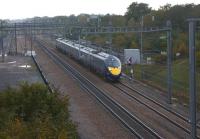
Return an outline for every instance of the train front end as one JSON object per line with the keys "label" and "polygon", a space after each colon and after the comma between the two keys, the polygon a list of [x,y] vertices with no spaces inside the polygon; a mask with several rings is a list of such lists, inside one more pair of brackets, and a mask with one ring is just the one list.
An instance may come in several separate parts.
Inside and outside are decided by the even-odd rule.
{"label": "train front end", "polygon": [[117,57],[113,56],[109,56],[105,61],[106,68],[106,72],[105,74],[107,75],[105,75],[108,80],[114,81],[118,81],[121,75],[121,63],[119,59]]}

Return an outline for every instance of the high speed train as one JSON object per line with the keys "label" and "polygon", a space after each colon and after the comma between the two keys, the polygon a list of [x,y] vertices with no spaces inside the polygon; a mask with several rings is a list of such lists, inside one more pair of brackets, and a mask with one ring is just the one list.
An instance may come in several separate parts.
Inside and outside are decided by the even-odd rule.
{"label": "high speed train", "polygon": [[113,81],[117,81],[120,79],[121,73],[121,64],[120,60],[116,57],[114,56],[98,50],[88,47],[85,46],[67,39],[58,38],[57,40],[56,38],[56,47],[62,51],[62,52],[71,56],[75,59],[79,61],[88,67],[92,68],[94,71],[100,74],[108,80]]}

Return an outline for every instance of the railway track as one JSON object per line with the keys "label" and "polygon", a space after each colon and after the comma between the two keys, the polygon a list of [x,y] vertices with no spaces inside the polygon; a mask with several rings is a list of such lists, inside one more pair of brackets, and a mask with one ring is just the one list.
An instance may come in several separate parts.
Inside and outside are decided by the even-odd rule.
{"label": "railway track", "polygon": [[[189,119],[177,112],[169,108],[163,104],[146,95],[145,95],[144,91],[145,92],[142,88],[141,90],[142,87],[141,86],[139,90],[138,88],[132,86],[128,86],[127,84],[120,82],[120,84],[124,86],[132,91],[133,91],[141,96],[142,96],[152,102],[164,109],[169,112],[181,119],[189,124]],[[197,124],[197,128],[200,129],[200,126],[198,125]],[[137,81],[134,81],[139,83],[137,84],[143,84]],[[143,87],[145,86],[143,85],[142,85]]]}
{"label": "railway track", "polygon": [[[165,104],[164,104],[160,102],[159,102],[158,98],[151,98],[153,97],[146,94],[149,93],[145,90],[141,88],[148,88],[148,90],[152,90],[152,88],[147,87],[147,85],[141,82],[134,79],[133,80],[134,83],[132,83],[137,85],[130,86],[122,82],[119,83],[126,87],[138,94],[142,96],[150,101],[151,101],[162,108],[171,113],[177,117],[181,119],[187,123],[190,124],[190,122],[189,118],[186,118],[190,116],[188,115],[187,117],[185,114],[181,114],[178,112],[177,112],[168,105],[167,107]],[[197,125],[197,129],[200,130],[200,126],[198,123]],[[166,98],[165,103],[167,100]]]}
{"label": "railway track", "polygon": [[139,138],[164,138],[159,135],[159,134],[149,127],[143,122],[135,116],[132,114],[125,108],[110,96],[104,91],[100,89],[79,72],[64,61],[60,58],[57,54],[46,47],[44,42],[41,42],[37,41],[38,44],[44,51],[51,58],[66,71],[66,72],[71,74],[80,84],[80,85],[92,95],[101,103],[118,119],[136,136]]}
{"label": "railway track", "polygon": [[[131,87],[123,83],[120,83],[118,90],[119,90],[122,92],[132,92],[132,95],[134,95],[136,98],[133,97],[132,100],[134,99],[135,100],[146,107],[152,111],[151,113],[155,113],[155,114],[160,116],[163,119],[168,122],[172,125],[175,126],[184,132],[186,132],[183,134],[188,134],[187,137],[189,137],[190,131],[189,129],[190,127],[189,123],[187,118],[174,111],[169,107],[167,107],[158,101],[157,101],[153,98],[148,95],[145,95],[145,89],[143,88],[145,85],[142,88],[137,86],[142,86],[138,84],[140,83],[135,84],[132,86]],[[142,120],[140,116],[135,115],[135,112],[130,110],[128,105],[128,107],[125,106],[123,101],[120,101],[116,99],[111,95],[110,96],[109,92],[104,91],[105,93],[106,94],[120,105],[124,107],[130,113],[134,113],[135,117],[136,118],[141,120],[147,127],[151,127],[152,128],[152,126]],[[163,134],[165,138],[165,132],[161,134],[160,133],[156,128],[153,128],[154,130],[155,131],[161,135],[159,136],[163,136]],[[137,95],[133,94],[134,93],[133,92],[138,94],[138,95],[143,98],[138,99],[137,100]],[[175,128],[174,132],[175,136],[177,132],[177,138],[179,133],[180,134]],[[123,93],[127,95],[126,99],[128,99],[132,97],[130,96],[125,93]],[[65,56],[58,53],[61,58],[62,56],[63,60]],[[57,52],[55,49],[51,49],[55,52]],[[145,105],[146,101],[151,101],[146,104]],[[112,86],[115,86],[117,84],[112,84]],[[199,130],[199,126],[197,126],[198,128],[198,132]],[[179,136],[181,138],[185,136]],[[118,92],[117,93],[115,92],[116,96]],[[169,129],[172,130],[173,130],[173,128]],[[164,124],[164,126],[162,128],[166,126]],[[127,90],[129,90],[130,91],[125,91]],[[46,46],[48,44],[47,42]],[[196,137],[199,138],[199,136]],[[84,72],[83,74],[85,75]],[[148,104],[151,103],[153,104]],[[122,91],[123,89],[124,91]],[[146,138],[145,136],[144,138]],[[131,105],[130,106],[131,108]],[[163,110],[160,110],[161,109]]]}
{"label": "railway track", "polygon": [[[155,113],[160,116],[167,121],[172,124],[184,131],[185,133],[190,134],[190,124],[187,118],[172,110],[162,104],[157,101],[156,101],[150,97],[144,94],[143,91],[140,90],[136,88],[128,86],[128,85],[121,82],[117,83],[119,84],[110,84],[114,87],[118,89],[123,93],[129,97],[130,98],[134,100],[143,105],[154,112]],[[199,125],[197,125],[198,130],[199,132]],[[197,134],[197,138],[200,138],[199,134],[198,136]]]}

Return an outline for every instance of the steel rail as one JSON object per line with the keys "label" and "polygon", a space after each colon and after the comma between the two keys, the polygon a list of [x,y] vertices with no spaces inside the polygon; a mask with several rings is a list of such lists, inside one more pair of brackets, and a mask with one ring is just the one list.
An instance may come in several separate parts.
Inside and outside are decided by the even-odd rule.
{"label": "steel rail", "polygon": [[[60,59],[59,56],[58,56],[46,48],[43,44],[39,43],[45,51],[55,62],[63,67],[66,71],[71,72],[70,74],[76,79],[80,82],[81,86],[82,86],[98,99],[98,101],[102,103],[108,110],[124,124],[129,130],[139,138],[144,138],[143,135],[145,136],[142,132],[142,135],[141,134],[141,128],[145,129],[147,131],[142,131],[149,135],[148,136],[148,137],[153,138],[162,138],[161,136],[149,127],[144,123],[137,118],[137,117],[133,115],[117,102],[103,91],[98,88],[91,82],[79,72],[68,64],[67,64]],[[134,128],[135,125],[140,126],[139,131],[136,131]]]}
{"label": "steel rail", "polygon": [[[149,100],[161,107],[167,111],[173,114],[178,117],[184,121],[189,123],[189,119],[187,119],[187,118],[172,110],[171,110],[162,104],[158,102],[144,94],[141,92],[144,92],[144,90],[140,89],[140,91],[138,91],[138,89],[131,87],[121,82],[119,83],[125,86],[131,90],[136,92],[136,93]],[[197,124],[197,128],[200,129],[200,126],[198,125]],[[142,83],[141,83],[138,81],[136,81],[140,84],[144,84]]]}
{"label": "steel rail", "polygon": [[[112,85],[117,88],[130,97],[134,99],[140,103],[147,107],[161,116],[176,126],[183,130],[187,133],[190,134],[191,132],[190,130],[184,127],[180,124],[176,122],[175,122],[162,113],[150,106],[146,104],[134,96],[129,94],[129,93],[121,88],[113,84]],[[188,121],[183,119],[183,117],[178,117],[180,116],[176,115],[167,108],[158,102],[157,102],[151,98],[143,94],[137,90],[132,88],[133,87],[127,86],[127,85],[120,82],[120,84],[124,85],[126,87],[135,92],[146,99],[153,102],[155,104],[159,106],[170,113],[174,114],[176,116],[189,124]],[[200,138],[198,135],[197,138]]]}
{"label": "steel rail", "polygon": [[173,121],[165,115],[152,107],[145,103],[141,100],[134,96],[129,94],[130,93],[126,93],[128,92],[123,89],[115,85],[112,86],[114,86],[120,90],[128,96],[132,98],[133,99],[134,99],[138,102],[142,104],[148,108],[156,113],[167,120],[181,129],[188,133],[190,133],[190,130],[184,127],[178,123],[177,123]]}

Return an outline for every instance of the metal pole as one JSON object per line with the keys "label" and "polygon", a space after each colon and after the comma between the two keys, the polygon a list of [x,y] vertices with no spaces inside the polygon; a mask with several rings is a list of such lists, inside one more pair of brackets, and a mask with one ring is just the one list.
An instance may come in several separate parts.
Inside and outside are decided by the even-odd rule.
{"label": "metal pole", "polygon": [[16,22],[15,25],[15,52],[17,56],[17,39],[16,26]]}
{"label": "metal pole", "polygon": [[36,29],[34,28],[36,28],[35,23],[35,17],[33,20],[33,40],[35,40]]}
{"label": "metal pole", "polygon": [[189,21],[189,85],[190,101],[190,109],[191,131],[191,138],[194,139],[196,138],[196,79],[195,72],[196,74],[195,64],[195,21]]}
{"label": "metal pole", "polygon": [[169,26],[170,30],[167,31],[167,72],[168,70],[167,78],[168,94],[168,103],[171,104],[172,102],[171,103],[172,93],[172,43],[171,32],[171,22],[169,21],[167,21],[167,26],[168,28]]}
{"label": "metal pole", "polygon": [[112,33],[111,35],[112,29],[112,21],[110,19],[109,24],[109,32],[110,30],[109,38],[110,52],[111,55],[112,53]]}
{"label": "metal pole", "polygon": [[79,60],[81,55],[80,52],[80,39],[81,31],[79,30],[78,40],[79,44]]}
{"label": "metal pole", "polygon": [[2,62],[4,62],[5,58],[5,53],[3,43],[4,45],[3,41],[3,38],[1,38],[2,40],[1,39],[2,51]]}
{"label": "metal pole", "polygon": [[31,32],[30,31],[31,34],[31,57],[32,55],[32,25],[30,30]]}
{"label": "metal pole", "polygon": [[143,70],[142,66],[143,62],[143,33],[142,35],[143,31],[143,15],[141,18],[141,26],[140,39],[140,56],[141,70],[141,77],[142,81],[143,79],[144,74],[143,76]]}
{"label": "metal pole", "polygon": [[27,30],[25,30],[25,53],[27,53],[27,41],[26,43],[27,39]]}
{"label": "metal pole", "polygon": [[97,28],[101,27],[100,26],[100,17],[98,15],[97,22]]}
{"label": "metal pole", "polygon": [[3,41],[3,37],[0,36],[0,43],[2,50],[2,62],[4,62],[4,52]]}
{"label": "metal pole", "polygon": [[[4,62],[4,53],[3,40],[3,32],[4,31],[0,30],[0,44],[2,48],[2,62]],[[1,25],[0,29],[4,28],[2,27],[2,23],[1,21]]]}

